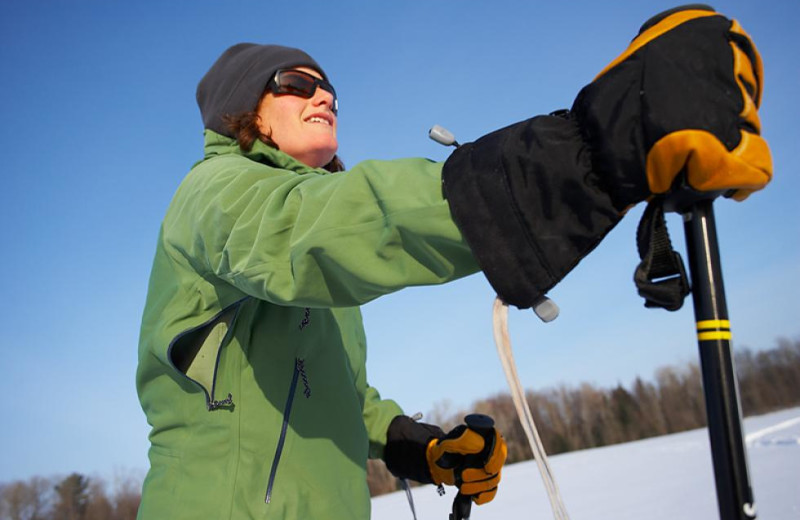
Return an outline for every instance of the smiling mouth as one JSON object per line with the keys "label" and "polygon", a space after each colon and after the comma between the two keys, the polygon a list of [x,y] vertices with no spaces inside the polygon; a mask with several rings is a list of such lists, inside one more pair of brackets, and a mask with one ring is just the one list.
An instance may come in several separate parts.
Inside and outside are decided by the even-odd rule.
{"label": "smiling mouth", "polygon": [[317,123],[324,124],[328,126],[331,126],[331,122],[328,120],[322,117],[316,116],[312,116],[306,120],[306,122],[311,123]]}

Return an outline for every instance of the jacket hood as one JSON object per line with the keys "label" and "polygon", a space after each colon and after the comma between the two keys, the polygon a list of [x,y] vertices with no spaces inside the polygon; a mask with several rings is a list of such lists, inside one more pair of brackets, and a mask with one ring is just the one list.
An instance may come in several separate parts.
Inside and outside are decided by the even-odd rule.
{"label": "jacket hood", "polygon": [[198,84],[196,96],[205,128],[226,136],[232,137],[223,120],[223,116],[236,114],[252,110],[256,108],[268,82],[278,69],[294,67],[309,67],[319,72],[327,80],[327,76],[317,62],[302,50],[276,45],[262,45],[250,43],[241,43],[228,48],[216,61]]}

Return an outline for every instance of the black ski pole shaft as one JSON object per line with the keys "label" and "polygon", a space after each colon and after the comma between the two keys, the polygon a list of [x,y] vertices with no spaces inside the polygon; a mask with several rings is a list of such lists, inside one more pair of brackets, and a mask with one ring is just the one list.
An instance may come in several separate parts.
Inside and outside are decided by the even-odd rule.
{"label": "black ski pole shaft", "polygon": [[695,204],[684,216],[684,221],[692,284],[693,299],[707,416],[719,511],[721,520],[744,520],[756,518],[755,504],[749,477],[747,460],[742,430],[741,411],[737,381],[732,354],[730,325],[724,291],[712,200],[707,200]]}

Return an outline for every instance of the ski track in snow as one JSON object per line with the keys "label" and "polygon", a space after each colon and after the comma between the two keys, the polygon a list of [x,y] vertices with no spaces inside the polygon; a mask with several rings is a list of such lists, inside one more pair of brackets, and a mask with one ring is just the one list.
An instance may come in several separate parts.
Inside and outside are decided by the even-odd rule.
{"label": "ski track in snow", "polygon": [[[745,440],[748,445],[753,445],[758,440],[766,436],[781,430],[786,429],[797,424],[800,424],[800,416],[763,429],[746,435]],[[800,437],[791,437],[779,439],[776,443],[796,444],[800,443]]]}
{"label": "ski track in snow", "polygon": [[[617,445],[568,453],[549,458],[571,520],[705,520],[719,518],[708,434],[706,428]],[[800,520],[800,407],[744,420],[751,482],[755,495],[758,518],[769,520]],[[485,506],[473,506],[471,520],[512,519],[550,520],[553,516],[535,461],[526,461],[504,467],[500,489],[494,501]],[[421,486],[412,489],[418,520],[447,520],[455,493],[450,487],[444,497],[438,497],[434,486]],[[372,517],[376,520],[413,520],[405,493],[401,491],[372,499]]]}

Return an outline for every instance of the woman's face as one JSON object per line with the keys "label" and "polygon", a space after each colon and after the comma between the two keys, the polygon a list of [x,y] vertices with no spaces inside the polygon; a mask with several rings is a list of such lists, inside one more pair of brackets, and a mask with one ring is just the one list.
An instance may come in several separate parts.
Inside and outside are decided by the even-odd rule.
{"label": "woman's face", "polygon": [[[332,112],[334,99],[332,94],[320,88],[316,88],[314,95],[309,99],[289,94],[275,94],[268,92],[263,98],[258,108],[259,126],[262,133],[269,136],[278,146],[280,150],[309,166],[316,168],[324,166],[332,160],[338,148],[336,133],[337,127],[337,116]],[[299,70],[321,79],[321,74],[312,69],[298,66]]]}

